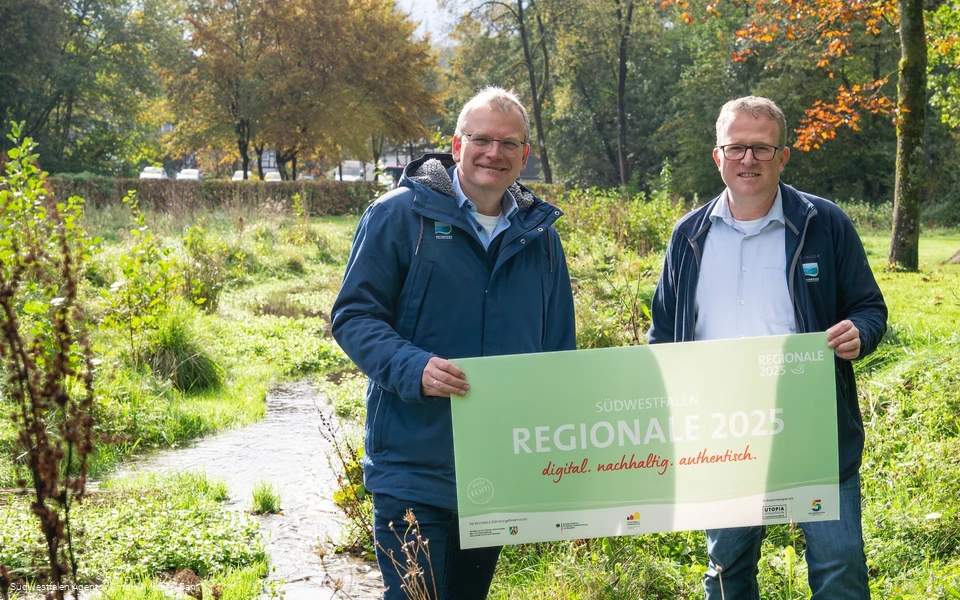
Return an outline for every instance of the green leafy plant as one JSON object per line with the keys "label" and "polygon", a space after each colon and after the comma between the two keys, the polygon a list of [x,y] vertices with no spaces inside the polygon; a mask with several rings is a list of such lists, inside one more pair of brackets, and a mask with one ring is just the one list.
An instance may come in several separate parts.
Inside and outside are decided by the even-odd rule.
{"label": "green leafy plant", "polygon": [[[42,552],[47,564],[45,569],[12,571],[0,560],[0,596],[6,598],[15,574],[25,573],[55,585],[53,596],[62,600],[68,582],[77,582],[77,561],[74,549],[72,511],[74,499],[85,492],[87,457],[93,449],[93,358],[87,339],[86,322],[78,303],[78,276],[93,244],[82,229],[83,199],[72,197],[65,202],[54,203],[37,162],[34,140],[21,136],[23,124],[13,124],[10,139],[16,146],[8,151],[9,160],[0,181],[0,357],[4,364],[3,393],[12,400],[18,453],[31,477],[31,513],[38,519],[43,538]],[[36,533],[35,527],[24,528]]]}
{"label": "green leafy plant", "polygon": [[292,197],[291,211],[293,216],[294,221],[293,225],[287,232],[286,240],[297,246],[301,246],[306,245],[309,241],[310,234],[309,225],[309,215],[305,209],[303,200],[300,193],[295,193]]}
{"label": "green leafy plant", "polygon": [[119,257],[118,264],[120,279],[111,285],[110,290],[101,290],[101,295],[107,304],[107,311],[102,324],[122,332],[126,339],[133,364],[142,364],[146,335],[157,328],[160,316],[167,310],[183,280],[172,248],[164,247],[148,226],[145,215],[139,208],[136,194],[130,191],[122,201],[131,208],[129,235],[136,241],[128,251]]}
{"label": "green leafy plant", "polygon": [[[187,285],[187,295],[192,302],[207,312],[216,312],[219,305],[219,300],[230,273],[227,266],[229,254],[226,244],[213,239],[204,226],[204,219],[201,217],[198,223],[188,229],[182,240],[188,259],[184,265],[184,278]],[[243,257],[242,252],[237,251],[240,255],[235,256],[234,270],[241,269],[237,274],[242,274]]]}

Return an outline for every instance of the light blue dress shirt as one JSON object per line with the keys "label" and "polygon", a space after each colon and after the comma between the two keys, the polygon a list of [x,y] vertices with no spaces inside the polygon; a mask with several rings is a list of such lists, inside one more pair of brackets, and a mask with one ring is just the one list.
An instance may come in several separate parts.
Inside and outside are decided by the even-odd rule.
{"label": "light blue dress shirt", "polygon": [[697,312],[695,340],[706,340],[796,333],[794,309],[790,298],[786,274],[785,225],[781,195],[779,189],[775,201],[767,215],[754,221],[741,221],[734,219],[730,211],[726,190],[709,217],[712,222],[705,239],[696,294]]}
{"label": "light blue dress shirt", "polygon": [[518,206],[515,199],[509,190],[505,191],[501,201],[501,212],[496,226],[491,235],[477,220],[477,207],[463,192],[459,180],[459,169],[454,169],[453,185],[458,204],[476,230],[479,238],[485,249],[489,247],[491,241],[497,237],[501,232],[509,228],[511,223],[509,219],[517,212]]}

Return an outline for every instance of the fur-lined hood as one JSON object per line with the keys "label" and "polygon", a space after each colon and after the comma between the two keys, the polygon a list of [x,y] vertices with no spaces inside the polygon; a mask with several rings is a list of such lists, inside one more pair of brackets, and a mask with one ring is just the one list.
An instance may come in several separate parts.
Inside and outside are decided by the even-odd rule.
{"label": "fur-lined hood", "polygon": [[[454,186],[448,169],[455,164],[450,155],[428,155],[411,163],[405,171],[404,175],[412,181],[430,188],[438,192],[455,197]],[[535,203],[535,196],[529,190],[522,186],[518,182],[514,182],[508,189],[514,198],[520,210],[527,209]]]}

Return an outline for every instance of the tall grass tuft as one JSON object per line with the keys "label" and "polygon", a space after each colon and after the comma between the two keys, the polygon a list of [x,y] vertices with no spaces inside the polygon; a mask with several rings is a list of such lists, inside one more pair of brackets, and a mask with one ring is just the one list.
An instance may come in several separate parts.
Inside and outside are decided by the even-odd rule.
{"label": "tall grass tuft", "polygon": [[209,355],[196,329],[197,315],[195,310],[180,305],[163,315],[156,330],[151,332],[144,358],[155,374],[168,378],[177,389],[184,392],[197,392],[219,388],[223,382],[223,369]]}
{"label": "tall grass tuft", "polygon": [[281,496],[279,491],[274,485],[265,481],[261,481],[254,485],[252,500],[253,499],[252,513],[257,514],[277,514],[281,512]]}

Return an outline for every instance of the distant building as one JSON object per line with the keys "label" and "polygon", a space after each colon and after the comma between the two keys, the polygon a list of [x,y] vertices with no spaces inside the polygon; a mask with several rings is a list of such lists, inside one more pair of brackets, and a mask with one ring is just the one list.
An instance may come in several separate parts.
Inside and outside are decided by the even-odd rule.
{"label": "distant building", "polygon": [[541,170],[539,159],[531,153],[528,157],[526,166],[520,174],[518,178],[522,181],[543,182],[543,176]]}

